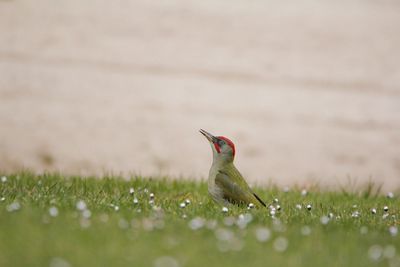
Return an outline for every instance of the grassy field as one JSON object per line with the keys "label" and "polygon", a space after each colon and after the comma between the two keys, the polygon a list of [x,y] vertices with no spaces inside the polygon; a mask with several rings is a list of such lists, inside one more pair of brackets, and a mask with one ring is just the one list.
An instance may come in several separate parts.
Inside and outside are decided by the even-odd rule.
{"label": "grassy field", "polygon": [[[167,267],[192,266],[400,266],[400,243],[398,230],[400,201],[395,191],[394,197],[374,194],[374,188],[370,187],[356,193],[338,192],[322,192],[316,188],[302,192],[302,188],[283,190],[274,187],[254,189],[258,195],[274,206],[267,209],[250,209],[231,206],[225,212],[208,198],[206,183],[183,180],[156,179],[135,177],[127,181],[117,177],[105,177],[101,179],[50,175],[36,176],[29,173],[20,173],[14,175],[0,176],[0,266],[45,266],[56,267],[79,266],[144,266]],[[386,205],[389,211],[384,211]]]}

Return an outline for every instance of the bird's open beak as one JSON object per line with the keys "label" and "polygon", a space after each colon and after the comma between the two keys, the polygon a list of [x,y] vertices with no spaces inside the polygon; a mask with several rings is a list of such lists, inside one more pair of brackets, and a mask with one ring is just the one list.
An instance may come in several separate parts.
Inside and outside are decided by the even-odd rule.
{"label": "bird's open beak", "polygon": [[213,143],[215,143],[219,140],[216,137],[206,131],[202,129],[200,129],[200,133],[204,135],[207,139],[209,141]]}

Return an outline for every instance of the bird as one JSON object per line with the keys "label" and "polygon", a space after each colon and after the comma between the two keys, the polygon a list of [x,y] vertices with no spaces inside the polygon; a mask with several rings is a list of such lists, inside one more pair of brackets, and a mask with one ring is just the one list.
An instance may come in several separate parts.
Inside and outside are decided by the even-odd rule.
{"label": "bird", "polygon": [[235,166],[233,162],[235,157],[235,145],[231,140],[223,136],[215,136],[200,128],[200,133],[206,137],[211,146],[213,154],[213,161],[209,172],[208,185],[208,191],[213,200],[218,203],[225,206],[231,204],[241,206],[247,205],[249,207],[255,206],[256,207],[266,207],[265,202],[253,192],[241,174]]}

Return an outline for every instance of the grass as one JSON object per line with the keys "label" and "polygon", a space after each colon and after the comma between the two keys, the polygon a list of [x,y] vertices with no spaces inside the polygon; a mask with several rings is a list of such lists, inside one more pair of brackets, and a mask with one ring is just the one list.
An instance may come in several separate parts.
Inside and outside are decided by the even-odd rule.
{"label": "grass", "polygon": [[[226,213],[209,199],[205,182],[134,177],[129,180],[113,177],[95,178],[65,177],[55,174],[38,176],[28,173],[21,173],[1,178],[0,185],[0,266],[47,266],[56,267],[79,266],[148,266],[165,267],[188,266],[394,266],[400,266],[400,242],[398,233],[400,199],[370,194],[371,188],[364,192],[353,193],[343,192],[322,192],[316,189],[302,196],[300,188],[285,192],[275,187],[254,189],[260,197],[270,202],[276,197],[281,208],[273,217],[269,209],[248,209],[231,206]],[[191,202],[183,208],[179,206],[186,200]],[[371,212],[371,208],[376,208],[376,215]],[[384,212],[384,206],[388,206],[389,212]],[[306,209],[307,205],[311,205],[311,210]],[[151,192],[155,196],[151,202]],[[136,191],[131,195],[130,188]],[[134,203],[136,197],[139,203]]]}

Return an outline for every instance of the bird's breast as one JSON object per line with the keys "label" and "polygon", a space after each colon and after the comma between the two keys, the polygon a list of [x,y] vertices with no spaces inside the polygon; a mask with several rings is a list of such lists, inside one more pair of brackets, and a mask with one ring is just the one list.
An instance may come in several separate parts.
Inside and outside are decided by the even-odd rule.
{"label": "bird's breast", "polygon": [[220,186],[216,184],[215,180],[217,175],[219,172],[219,168],[213,165],[210,170],[209,174],[208,183],[208,191],[212,198],[216,201],[220,203],[224,202],[223,193],[222,187],[221,189]]}

